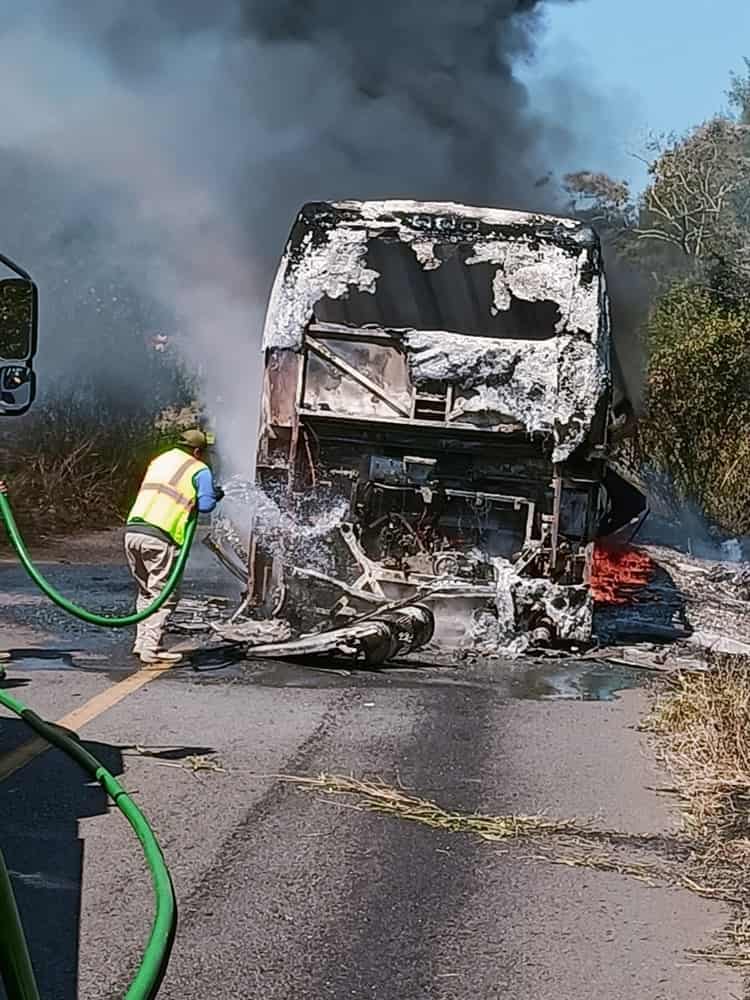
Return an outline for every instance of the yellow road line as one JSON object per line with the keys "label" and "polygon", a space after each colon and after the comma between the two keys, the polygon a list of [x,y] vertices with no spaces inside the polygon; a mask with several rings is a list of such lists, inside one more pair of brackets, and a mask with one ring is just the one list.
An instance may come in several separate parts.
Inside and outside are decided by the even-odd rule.
{"label": "yellow road line", "polygon": [[[111,686],[71,712],[56,721],[57,725],[76,731],[117,704],[129,695],[173,667],[172,663],[164,663],[142,668],[122,681]],[[50,747],[46,740],[36,737],[28,742],[0,757],[0,782],[6,779]]]}

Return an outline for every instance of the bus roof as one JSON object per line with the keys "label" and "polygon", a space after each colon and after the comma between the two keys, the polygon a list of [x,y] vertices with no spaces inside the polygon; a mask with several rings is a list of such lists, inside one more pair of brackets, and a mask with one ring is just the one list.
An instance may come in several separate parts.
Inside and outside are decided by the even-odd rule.
{"label": "bus roof", "polygon": [[389,231],[404,236],[404,230],[435,237],[447,242],[475,239],[535,239],[569,247],[572,251],[586,247],[598,247],[598,236],[590,226],[574,219],[538,213],[514,211],[501,208],[471,206],[450,202],[421,202],[406,200],[356,201],[345,200],[333,202],[308,202],[300,211],[297,222],[300,229],[327,230],[339,226],[365,229],[372,235]]}

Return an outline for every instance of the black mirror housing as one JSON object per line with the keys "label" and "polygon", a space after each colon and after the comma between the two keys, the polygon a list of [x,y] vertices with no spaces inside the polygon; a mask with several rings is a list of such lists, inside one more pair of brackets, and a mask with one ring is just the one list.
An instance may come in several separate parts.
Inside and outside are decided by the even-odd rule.
{"label": "black mirror housing", "polygon": [[37,350],[38,326],[38,293],[36,285],[28,274],[7,258],[0,255],[0,262],[18,275],[0,280],[0,416],[20,415],[26,412],[34,400],[36,389],[36,378],[32,363]]}
{"label": "black mirror housing", "polygon": [[26,412],[34,401],[36,390],[36,375],[30,365],[0,365],[0,416],[19,416]]}

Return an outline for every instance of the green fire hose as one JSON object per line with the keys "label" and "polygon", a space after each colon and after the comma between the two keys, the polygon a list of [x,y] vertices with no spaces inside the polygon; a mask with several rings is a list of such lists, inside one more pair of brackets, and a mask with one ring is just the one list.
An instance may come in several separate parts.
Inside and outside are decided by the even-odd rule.
{"label": "green fire hose", "polygon": [[102,627],[120,628],[135,625],[144,620],[161,608],[175,590],[183,573],[190,551],[197,527],[197,515],[191,516],[187,526],[185,539],[171,573],[161,593],[149,606],[141,611],[122,616],[106,616],[94,613],[68,600],[55,589],[34,566],[18,528],[6,495],[0,492],[0,514],[4,522],[9,539],[24,568],[34,582],[52,602],[70,614],[90,624]]}
{"label": "green fire hose", "polygon": [[[138,970],[125,995],[125,1000],[152,1000],[156,997],[168,963],[176,928],[176,903],[173,885],[158,842],[148,822],[117,779],[67,731],[42,719],[22,703],[0,689],[0,703],[18,716],[38,734],[72,758],[94,779],[99,783],[128,821],[140,841],[151,874],[156,903],[155,914],[150,935]],[[0,971],[6,979],[6,991],[10,1000],[39,1000],[7,874],[3,880],[4,866],[0,860]],[[4,954],[12,946],[13,955]]]}
{"label": "green fire hose", "polygon": [[[125,996],[125,1000],[152,1000],[156,997],[168,963],[176,927],[176,902],[170,875],[155,836],[146,819],[114,776],[68,732],[44,720],[23,704],[0,689],[0,704],[17,715],[38,734],[72,758],[102,787],[128,821],[139,839],[152,877],[156,901],[156,910],[151,932],[140,966]],[[137,624],[159,610],[174,592],[184,571],[197,527],[197,513],[188,520],[185,539],[169,577],[159,596],[144,610],[121,616],[106,616],[89,611],[70,601],[58,592],[34,566],[18,528],[6,495],[0,492],[0,514],[12,545],[22,565],[35,584],[56,605],[73,616],[90,624],[102,627],[121,628]],[[5,864],[0,856],[0,924],[3,928],[0,944],[0,970],[9,1000],[40,1000]]]}
{"label": "green fire hose", "polygon": [[10,879],[2,853],[0,851],[0,925],[3,929],[0,935],[0,981],[3,982],[8,1000],[40,1000],[28,950]]}

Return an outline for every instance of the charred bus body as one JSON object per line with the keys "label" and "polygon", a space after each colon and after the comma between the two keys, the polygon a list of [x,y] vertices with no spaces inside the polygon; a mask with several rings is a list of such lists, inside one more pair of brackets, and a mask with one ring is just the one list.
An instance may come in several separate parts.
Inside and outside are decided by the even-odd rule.
{"label": "charred bus body", "polygon": [[593,543],[605,518],[618,521],[605,487],[606,451],[612,427],[628,408],[611,360],[608,299],[598,238],[592,229],[573,220],[456,205],[397,202],[308,203],[296,220],[270,297],[264,333],[265,366],[256,472],[256,489],[279,514],[272,522],[258,515],[249,540],[249,588],[256,607],[266,614],[283,614],[302,628],[343,621],[385,600],[428,599],[436,612],[438,640],[446,644],[500,645],[519,633],[543,641],[587,640],[591,627],[591,602],[586,581]]}

